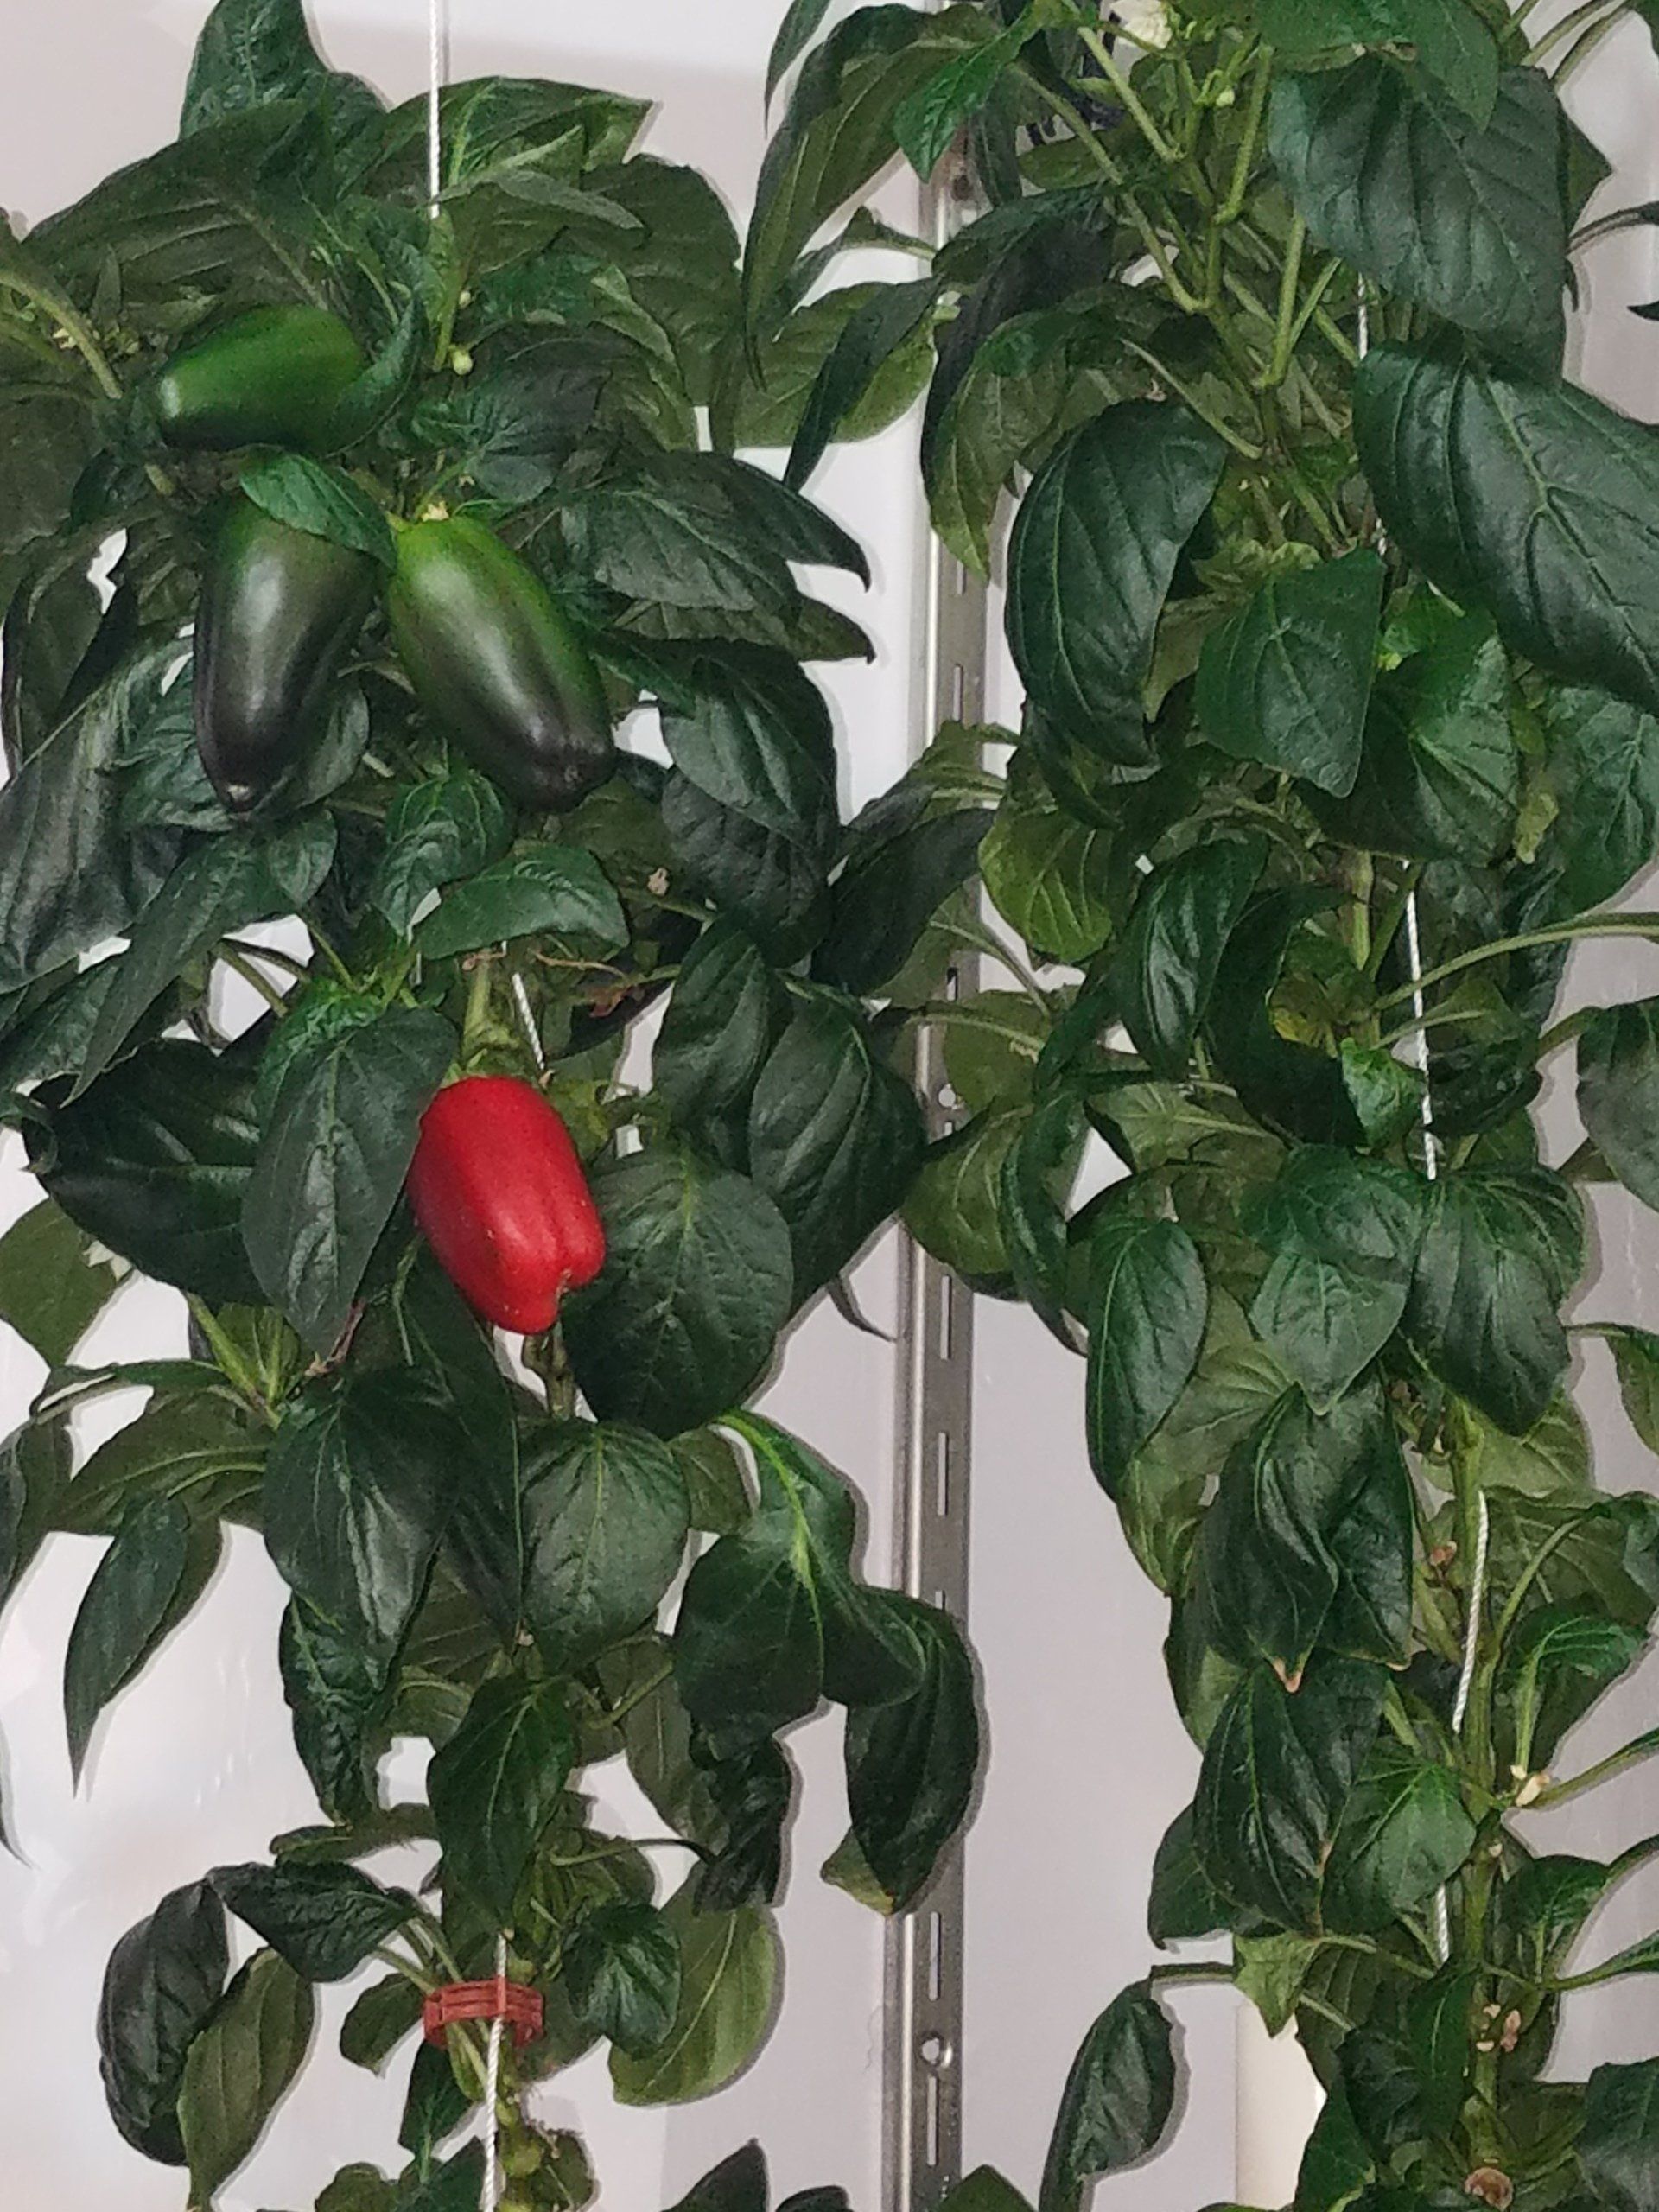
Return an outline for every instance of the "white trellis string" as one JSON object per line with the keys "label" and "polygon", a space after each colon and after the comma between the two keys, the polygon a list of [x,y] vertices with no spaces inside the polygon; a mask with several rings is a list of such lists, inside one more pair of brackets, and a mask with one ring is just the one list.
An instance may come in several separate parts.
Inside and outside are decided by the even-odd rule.
{"label": "white trellis string", "polygon": [[[1414,885],[1408,892],[1403,917],[1413,1010],[1413,1057],[1422,1082],[1421,1117],[1423,1163],[1427,1179],[1432,1185],[1440,1179],[1440,1155],[1431,1083],[1431,1057],[1417,894]],[[1452,1714],[1452,1737],[1460,1738],[1467,1714],[1476,1671],[1488,1564],[1490,1519],[1484,1491],[1478,1492],[1476,1550],[1469,1580],[1461,1663]],[[1443,1885],[1434,1897],[1434,1935],[1437,1954],[1443,1963],[1450,1958],[1451,1942],[1448,1896]],[[1363,361],[1369,351],[1370,337],[1370,305],[1362,284],[1358,308],[1358,355]],[[1379,531],[1379,544],[1386,547],[1386,540]]]}
{"label": "white trellis string", "polygon": [[[434,221],[439,217],[442,188],[441,105],[445,71],[444,0],[429,0],[429,72],[427,134],[429,213]],[[499,2119],[499,2110],[505,2021],[499,2008],[489,2024],[484,2093],[484,2170],[480,2212],[493,2212],[500,2196]],[[507,1938],[499,1934],[495,1951],[495,1976],[499,2005],[504,1997],[508,1963]],[[515,976],[516,995],[523,989],[522,978]],[[534,1036],[533,1022],[526,1022],[527,1032]]]}

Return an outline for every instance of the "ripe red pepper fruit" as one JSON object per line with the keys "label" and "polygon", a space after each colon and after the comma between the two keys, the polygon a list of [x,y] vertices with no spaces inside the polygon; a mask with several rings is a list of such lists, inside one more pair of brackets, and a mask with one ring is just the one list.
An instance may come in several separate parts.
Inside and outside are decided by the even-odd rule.
{"label": "ripe red pepper fruit", "polygon": [[593,1281],[605,1262],[605,1235],[567,1125],[538,1090],[514,1077],[480,1076],[465,1078],[441,1090],[424,1116],[407,1186],[415,1217],[445,1271],[480,1315],[505,1330],[536,1335],[553,1325],[564,1291]]}

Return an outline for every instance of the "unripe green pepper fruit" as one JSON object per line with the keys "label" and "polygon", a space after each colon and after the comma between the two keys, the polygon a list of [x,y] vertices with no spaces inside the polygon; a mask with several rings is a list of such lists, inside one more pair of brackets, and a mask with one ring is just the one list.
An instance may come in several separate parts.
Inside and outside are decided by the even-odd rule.
{"label": "unripe green pepper fruit", "polygon": [[608,706],[600,678],[585,646],[533,569],[481,522],[462,516],[421,522],[397,531],[397,565],[386,600],[393,638],[416,696],[499,787],[527,805],[543,810],[566,810],[612,774],[616,762]]}
{"label": "unripe green pepper fruit", "polygon": [[365,357],[353,332],[336,315],[315,307],[286,306],[257,308],[232,320],[174,357],[152,380],[151,410],[164,439],[176,447],[223,449],[263,443],[324,451],[341,398],[365,366]]}
{"label": "unripe green pepper fruit", "polygon": [[221,800],[233,813],[254,813],[273,796],[301,761],[315,734],[339,662],[361,627],[375,594],[380,569],[371,556],[282,524],[240,494],[232,503],[220,525],[204,571],[195,630],[194,685],[197,745],[204,767]]}

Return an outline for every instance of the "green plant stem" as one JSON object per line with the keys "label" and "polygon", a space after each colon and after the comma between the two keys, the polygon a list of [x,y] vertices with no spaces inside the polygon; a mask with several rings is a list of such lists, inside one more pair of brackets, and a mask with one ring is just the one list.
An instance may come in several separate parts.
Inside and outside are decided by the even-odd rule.
{"label": "green plant stem", "polygon": [[218,956],[229,968],[257,993],[270,1008],[280,1016],[286,1014],[289,1010],[284,995],[253,966],[251,960],[229,940],[221,940],[217,949]]}
{"label": "green plant stem", "polygon": [[1302,261],[1307,234],[1305,219],[1299,214],[1293,219],[1281,276],[1281,284],[1274,339],[1268,366],[1258,379],[1258,389],[1265,391],[1282,385],[1287,376],[1294,345]]}
{"label": "green plant stem", "polygon": [[1567,1781],[1549,1785],[1539,1792],[1524,1810],[1534,1811],[1547,1809],[1568,1802],[1614,1776],[1637,1764],[1659,1751],[1659,1730],[1650,1731]]}
{"label": "green plant stem", "polygon": [[615,1726],[672,1679],[673,1669],[670,1664],[628,1693],[616,1706],[608,1709],[605,1716],[607,1725]]}
{"label": "green plant stem", "polygon": [[1188,1983],[1233,1983],[1236,1971],[1229,1963],[1194,1961],[1190,1963],[1171,1963],[1154,1965],[1147,1979],[1154,1987]]}
{"label": "green plant stem", "polygon": [[1134,88],[1128,74],[1119,67],[1108,43],[1096,29],[1084,25],[1077,33],[1081,42],[1093,57],[1110,90],[1134,123],[1157,160],[1170,166],[1181,158],[1180,150],[1166,139]]}
{"label": "green plant stem", "polygon": [[38,284],[15,269],[0,267],[0,286],[27,299],[55,322],[81,357],[105,397],[117,401],[124,396],[122,385],[90,325],[67,297],[51,286]]}
{"label": "green plant stem", "polygon": [[1622,8],[1619,11],[1586,29],[1554,73],[1553,82],[1559,87],[1565,84],[1595,53],[1609,36],[1621,26],[1624,18]]}
{"label": "green plant stem", "polygon": [[1248,198],[1272,79],[1272,56],[1264,49],[1257,54],[1244,127],[1228,194],[1215,212],[1213,220],[1219,228],[1230,227],[1241,217]]}
{"label": "green plant stem", "polygon": [[1581,0],[1581,3],[1541,35],[1531,48],[1530,66],[1539,68],[1549,55],[1560,47],[1571,42],[1580,32],[1602,16],[1611,0]]}
{"label": "green plant stem", "polygon": [[[1420,988],[1427,991],[1483,963],[1521,952],[1589,938],[1628,937],[1652,941],[1659,938],[1659,916],[1600,914],[1497,940],[1452,958],[1423,976]],[[1376,1001],[1379,1013],[1412,1000],[1414,988],[1408,984]]]}
{"label": "green plant stem", "polygon": [[309,980],[312,973],[310,966],[274,948],[251,944],[237,937],[228,937],[221,940],[222,945],[246,957],[272,964],[299,982]]}
{"label": "green plant stem", "polygon": [[1124,340],[1124,350],[1146,364],[1163,385],[1176,395],[1189,410],[1217,434],[1242,458],[1255,463],[1263,458],[1263,448],[1238,434],[1155,355],[1133,340]]}

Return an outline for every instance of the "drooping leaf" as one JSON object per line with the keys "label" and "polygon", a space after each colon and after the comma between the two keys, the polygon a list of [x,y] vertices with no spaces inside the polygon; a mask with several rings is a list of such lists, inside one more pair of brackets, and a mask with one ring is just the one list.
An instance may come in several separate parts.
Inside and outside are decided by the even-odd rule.
{"label": "drooping leaf", "polygon": [[1155,1073],[1174,1079],[1185,1073],[1194,1037],[1205,1017],[1225,948],[1243,912],[1266,859],[1265,845],[1258,837],[1207,842],[1155,868],[1140,894],[1112,965],[1113,979],[1130,1036]]}
{"label": "drooping leaf", "polygon": [[1659,1205],[1659,1001],[1648,1000],[1601,1009],[1580,1038],[1578,1052],[1578,1105],[1587,1133],[1619,1180],[1649,1206]]}
{"label": "drooping leaf", "polygon": [[92,1579],[72,1629],[65,1662],[64,1700],[72,1771],[79,1780],[95,1721],[104,1707],[143,1664],[165,1626],[186,1578],[190,1550],[190,1521],[182,1506],[170,1497],[157,1497],[139,1504],[127,1515]]}
{"label": "drooping leaf", "polygon": [[601,1419],[627,1419],[668,1436],[701,1426],[741,1400],[767,1362],[791,1304],[793,1270],[787,1226],[769,1198],[743,1177],[704,1166],[689,1152],[662,1145],[605,1168],[592,1179],[609,1245],[605,1268],[594,1284],[569,1300],[563,1327],[582,1392]]}
{"label": "drooping leaf", "polygon": [[558,1803],[578,1751],[563,1689],[558,1683],[504,1678],[484,1682],[474,1694],[460,1730],[434,1755],[428,1785],[448,1876],[479,1901],[500,1926],[511,1924],[518,1886],[539,1837]]}
{"label": "drooping leaf", "polygon": [[1528,1194],[1498,1176],[1466,1173],[1443,1178],[1434,1189],[1407,1315],[1407,1332],[1437,1374],[1511,1434],[1524,1434],[1541,1418],[1567,1366],[1567,1344],[1556,1309],[1577,1267],[1560,1268],[1528,1204]]}
{"label": "drooping leaf", "polygon": [[682,1968],[678,2004],[668,2033],[652,2052],[638,2058],[619,2049],[613,2051],[610,2069],[614,2094],[626,2106],[677,2104],[709,2094],[740,2072],[753,2055],[770,2020],[778,1964],[778,1940],[770,1917],[751,1906],[728,1912],[699,1912],[684,1888],[665,1907],[663,1920],[679,1944]]}
{"label": "drooping leaf", "polygon": [[1280,177],[1316,239],[1395,296],[1410,299],[1547,376],[1558,370],[1565,338],[1566,219],[1560,188],[1561,119],[1555,88],[1540,69],[1512,68],[1503,73],[1490,119],[1479,124],[1388,60],[1367,57],[1340,71],[1286,76],[1275,86],[1270,121],[1270,147]]}
{"label": "drooping leaf", "polygon": [[1656,2164],[1655,2144],[1659,2130],[1659,2060],[1649,2059],[1630,2064],[1599,2066],[1592,2073],[1586,2094],[1583,2132],[1579,2142],[1579,2158],[1598,2202],[1612,2212],[1652,2212],[1659,2201],[1659,2164]]}
{"label": "drooping leaf", "polygon": [[826,1000],[800,1007],[773,1047],[754,1087],[750,1110],[747,1151],[753,1176],[789,1225],[794,1256],[794,1300],[798,1306],[847,1264],[872,1233],[900,1205],[921,1159],[925,1136],[920,1108],[910,1086],[879,1058],[867,1028],[841,1007]]}
{"label": "drooping leaf", "polygon": [[407,937],[429,899],[455,879],[472,875],[501,858],[510,833],[510,812],[496,786],[482,775],[463,766],[439,778],[401,788],[387,817],[387,842],[377,868],[372,892],[373,902],[394,929]]}
{"label": "drooping leaf", "polygon": [[660,2048],[670,2034],[678,2008],[682,1961],[677,1935],[661,1912],[645,1902],[620,1902],[600,1908],[581,1921],[566,1949],[563,1973],[578,2021],[632,2057],[643,2058]]}
{"label": "drooping leaf", "polygon": [[828,925],[814,961],[814,976],[847,992],[871,996],[899,975],[944,901],[969,879],[994,817],[988,810],[974,806],[918,821],[889,835],[853,836],[848,862],[834,886]]}
{"label": "drooping leaf", "polygon": [[344,1980],[417,1914],[418,1905],[405,1891],[387,1889],[349,1864],[289,1866],[249,1864],[217,1868],[211,1878],[214,1893],[229,1910],[251,1928],[304,1981],[324,1983]]}
{"label": "drooping leaf", "polygon": [[1009,550],[1007,634],[1014,658],[1033,705],[1106,758],[1134,765],[1149,757],[1141,698],[1157,625],[1179,555],[1208,507],[1219,480],[1224,450],[1218,437],[1178,404],[1133,403],[1109,409],[1072,435],[1036,475],[1022,502]]}
{"label": "drooping leaf", "polygon": [[1480,125],[1489,120],[1499,84],[1499,55],[1494,35],[1462,0],[1257,0],[1262,35],[1289,61],[1313,59],[1343,46],[1406,44],[1414,47],[1419,65]]}
{"label": "drooping leaf", "polygon": [[1361,459],[1388,530],[1445,592],[1491,611],[1508,644],[1560,677],[1611,691],[1649,711],[1659,709],[1659,609],[1646,588],[1659,538],[1659,435],[1567,385],[1535,383],[1388,344],[1370,354],[1357,378],[1355,429]]}
{"label": "drooping leaf", "polygon": [[284,1696],[292,1717],[296,1746],[325,1812],[335,1820],[352,1821],[366,1814],[372,1803],[371,1768],[380,1746],[380,1732],[391,1711],[387,1667],[296,1597],[284,1612],[279,1645],[279,1659]]}
{"label": "drooping leaf", "polygon": [[549,844],[526,848],[450,886],[436,907],[414,931],[414,940],[422,953],[433,958],[448,957],[520,937],[553,938],[581,954],[601,957],[626,944],[628,931],[619,899],[592,853],[575,845]]}
{"label": "drooping leaf", "polygon": [[344,101],[346,113],[378,111],[379,101],[361,79],[331,71],[312,45],[302,0],[219,0],[198,37],[186,90],[180,129],[183,137],[245,110],[330,88]]}
{"label": "drooping leaf", "polygon": [[304,2060],[314,2031],[315,2009],[311,1986],[273,1951],[261,1951],[242,1967],[188,2052],[177,2109],[194,2196],[205,2205],[248,2158]]}
{"label": "drooping leaf", "polygon": [[21,1216],[0,1238],[0,1315],[54,1369],[67,1363],[76,1345],[108,1301],[116,1287],[116,1275],[108,1266],[92,1258],[86,1236],[54,1202],[47,1198]]}
{"label": "drooping leaf", "polygon": [[203,1881],[174,1891],[116,1944],[104,1977],[98,2019],[102,2080],[111,2117],[124,2139],[145,2156],[173,2166],[186,2163],[176,2107],[190,2046],[219,2001],[229,1968],[224,1910],[212,1885]]}
{"label": "drooping leaf", "polygon": [[1337,1829],[1325,1876],[1322,1912],[1326,1927],[1354,1933],[1382,1933],[1403,1914],[1416,1911],[1455,1874],[1474,1847],[1476,1830],[1451,1770],[1387,1738],[1379,1742],[1362,1773]]}
{"label": "drooping leaf", "polygon": [[868,295],[845,321],[813,382],[796,430],[785,480],[795,489],[804,489],[833,441],[844,435],[893,359],[922,327],[938,296],[934,282],[923,278],[907,285],[883,285]]}
{"label": "drooping leaf", "polygon": [[1174,1223],[1122,1213],[1104,1216],[1090,1233],[1087,1430],[1091,1466],[1107,1493],[1116,1498],[1134,1454],[1148,1440],[1175,1403],[1198,1360],[1208,1307],[1208,1289],[1198,1253],[1186,1232]]}
{"label": "drooping leaf", "polygon": [[749,1099],[781,1026],[779,988],[760,950],[740,923],[724,917],[703,932],[683,961],[652,1054],[654,1090],[670,1106],[677,1128],[728,1166],[742,1170],[748,1166]]}
{"label": "drooping leaf", "polygon": [[1228,1698],[1206,1744],[1194,1810],[1196,1843],[1204,1869],[1223,1894],[1263,1914],[1274,1926],[1294,1932],[1316,1931],[1321,1879],[1331,1847],[1376,1735],[1388,1677],[1377,1666],[1319,1655],[1294,1694],[1265,1662],[1251,1669]]}
{"label": "drooping leaf", "polygon": [[1040,2212],[1079,2212],[1090,2182],[1140,2163],[1160,2144],[1173,2113],[1177,2081],[1173,2026],[1147,1981],[1126,1989],[1092,2025],[1080,2047],[1066,2083],[1046,2158],[1039,2203]]}

